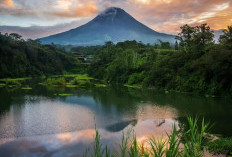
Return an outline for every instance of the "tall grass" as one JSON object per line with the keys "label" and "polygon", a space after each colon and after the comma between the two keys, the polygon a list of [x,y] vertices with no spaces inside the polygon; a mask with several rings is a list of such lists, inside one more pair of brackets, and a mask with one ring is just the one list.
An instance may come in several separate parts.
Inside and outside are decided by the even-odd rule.
{"label": "tall grass", "polygon": [[49,78],[46,80],[46,84],[48,85],[57,86],[65,86],[66,84],[66,82],[65,78]]}
{"label": "tall grass", "polygon": [[107,145],[104,148],[101,143],[100,136],[98,130],[96,130],[96,134],[92,150],[87,149],[86,153],[83,155],[86,157],[144,157],[201,157],[204,155],[203,150],[204,147],[210,140],[207,133],[210,128],[209,123],[205,123],[204,118],[202,121],[200,127],[198,125],[199,119],[197,118],[188,117],[187,120],[188,120],[187,129],[184,133],[178,130],[174,123],[172,131],[169,135],[167,132],[167,137],[158,139],[154,136],[148,139],[148,146],[145,147],[144,144],[140,144],[137,140],[135,133],[132,134],[128,132],[126,136],[123,132],[121,144],[119,145],[119,149],[113,149],[116,150],[112,153]]}

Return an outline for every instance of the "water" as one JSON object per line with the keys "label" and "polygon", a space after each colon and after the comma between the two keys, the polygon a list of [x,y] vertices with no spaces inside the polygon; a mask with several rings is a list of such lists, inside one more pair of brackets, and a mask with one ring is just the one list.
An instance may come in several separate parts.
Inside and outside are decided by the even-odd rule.
{"label": "water", "polygon": [[[185,124],[187,116],[204,116],[206,120],[214,123],[214,127],[211,132],[215,134],[220,134],[224,136],[232,136],[232,98],[209,98],[187,94],[173,93],[165,94],[165,91],[149,90],[144,90],[120,87],[99,88],[87,89],[57,88],[47,88],[43,86],[34,85],[32,90],[28,90],[4,88],[0,88],[0,154],[6,156],[80,156],[93,140],[95,132],[95,125],[99,130],[103,142],[113,146],[119,142],[123,131],[125,132],[131,128],[136,132],[139,141],[143,142],[150,136],[154,135],[160,137],[171,131],[173,122],[178,125]],[[69,93],[73,94],[72,96],[62,97],[56,95],[60,93]]]}

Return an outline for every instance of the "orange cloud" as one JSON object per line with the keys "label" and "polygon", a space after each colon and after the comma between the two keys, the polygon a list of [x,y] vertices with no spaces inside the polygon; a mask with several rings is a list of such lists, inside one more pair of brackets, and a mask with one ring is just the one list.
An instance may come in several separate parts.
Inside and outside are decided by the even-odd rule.
{"label": "orange cloud", "polygon": [[176,33],[180,31],[180,26],[186,24],[197,25],[195,24],[208,23],[212,29],[220,29],[224,28],[228,25],[232,24],[231,15],[232,17],[232,1],[230,0],[171,0],[127,0],[130,4],[130,8],[137,8],[136,11],[132,11],[131,14],[135,16],[136,18],[152,28],[158,31],[169,33]]}
{"label": "orange cloud", "polygon": [[5,7],[8,7],[13,8],[15,6],[13,1],[11,0],[1,0],[0,2],[0,6],[1,5]]}
{"label": "orange cloud", "polygon": [[84,1],[77,3],[79,4],[74,4],[70,1],[67,1],[61,0],[60,3],[61,8],[57,7],[60,9],[57,11],[52,11],[51,14],[56,16],[63,17],[88,17],[96,14],[98,9],[95,1]]}

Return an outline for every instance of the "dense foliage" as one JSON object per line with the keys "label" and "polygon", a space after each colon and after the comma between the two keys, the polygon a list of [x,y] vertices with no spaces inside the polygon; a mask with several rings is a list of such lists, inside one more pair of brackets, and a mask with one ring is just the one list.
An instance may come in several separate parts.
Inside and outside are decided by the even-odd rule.
{"label": "dense foliage", "polygon": [[229,26],[227,30],[224,31],[224,35],[221,36],[218,45],[213,40],[214,35],[207,24],[203,24],[199,26],[193,27],[185,25],[181,28],[181,32],[177,37],[178,42],[175,45],[171,46],[166,43],[162,43],[158,45],[146,45],[134,41],[118,42],[116,45],[108,41],[94,56],[93,62],[90,67],[89,72],[91,76],[113,83],[120,83],[134,85],[151,86],[161,88],[171,89],[179,91],[190,92],[196,92],[214,95],[225,93],[232,93],[232,26]]}
{"label": "dense foliage", "polygon": [[[85,72],[89,65],[88,71],[91,76],[100,79],[104,80],[110,83],[116,83],[148,87],[164,88],[168,90],[173,90],[185,92],[197,92],[211,95],[228,94],[232,94],[232,26],[228,27],[220,38],[219,44],[212,40],[214,36],[207,24],[201,24],[203,25],[192,27],[188,25],[181,26],[181,33],[177,36],[175,45],[171,45],[167,42],[160,41],[160,44],[150,45],[146,45],[140,42],[130,41],[120,42],[116,44],[108,41],[104,46],[82,47],[73,47],[71,50],[72,53],[66,53],[65,50],[54,45],[41,45],[39,42],[31,40],[25,41],[17,34],[4,35],[0,34],[0,77],[18,77],[55,74],[60,74],[65,71],[80,72]],[[87,61],[84,60],[91,55],[91,58]],[[88,62],[91,62],[90,67]]]}
{"label": "dense foliage", "polygon": [[7,77],[19,77],[30,76],[43,75],[60,74],[64,71],[73,68],[76,64],[76,60],[62,49],[58,48],[54,45],[41,45],[39,42],[31,40],[24,41],[19,34],[12,33],[11,35],[6,34],[4,35],[0,34],[0,78]]}
{"label": "dense foliage", "polygon": [[83,47],[85,46],[80,46],[78,47],[72,47],[70,50],[71,53],[74,53],[80,55],[91,55],[98,51],[101,47],[102,46],[89,46]]}
{"label": "dense foliage", "polygon": [[213,153],[218,154],[225,154],[229,155],[227,156],[232,155],[232,138],[230,137],[228,138],[220,138],[216,140],[209,143],[208,146],[208,150]]}

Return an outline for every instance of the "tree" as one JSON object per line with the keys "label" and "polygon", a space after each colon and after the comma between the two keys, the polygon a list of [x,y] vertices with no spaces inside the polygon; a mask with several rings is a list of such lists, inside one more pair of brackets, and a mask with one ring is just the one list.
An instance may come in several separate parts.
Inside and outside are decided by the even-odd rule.
{"label": "tree", "polygon": [[208,46],[210,44],[214,43],[213,42],[214,35],[210,28],[207,24],[202,24],[199,26],[194,27],[195,31],[194,30],[193,38],[196,50],[199,51],[200,51],[204,52],[207,45]]}
{"label": "tree", "polygon": [[186,24],[187,25],[185,25],[179,28],[181,28],[181,34],[180,32],[176,38],[176,39],[180,41],[180,44],[179,44],[182,49],[186,52],[190,52],[191,51],[191,47],[193,40],[193,35],[195,31],[194,27],[192,27]]}
{"label": "tree", "polygon": [[210,28],[207,24],[203,24],[199,26],[192,27],[188,25],[185,25],[181,27],[181,31],[176,38],[176,39],[180,41],[180,47],[186,52],[191,53],[191,52],[195,53],[200,54],[203,52],[205,52],[206,47],[211,44],[213,43],[214,34],[213,33],[210,29]]}
{"label": "tree", "polygon": [[171,46],[169,42],[164,42],[160,40],[158,40],[160,43],[160,48],[163,49],[171,49]]}
{"label": "tree", "polygon": [[179,45],[177,41],[175,43],[175,50],[178,50],[179,49]]}
{"label": "tree", "polygon": [[16,33],[11,33],[9,36],[14,40],[18,41],[21,40],[22,36]]}
{"label": "tree", "polygon": [[230,26],[228,26],[227,29],[223,30],[223,35],[220,36],[219,42],[223,45],[227,46],[228,48],[232,48],[232,25]]}

